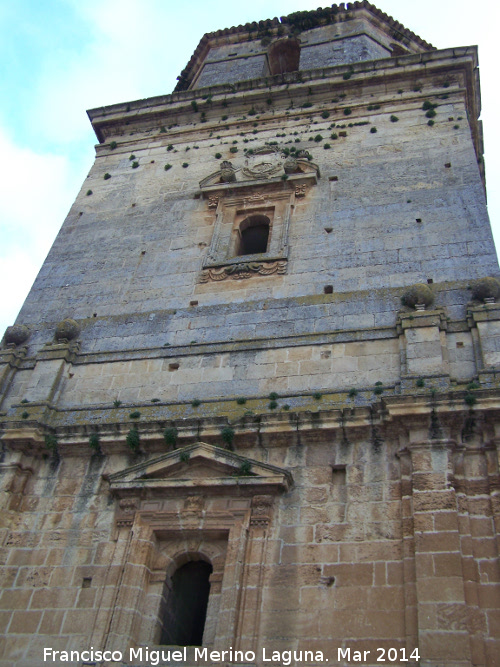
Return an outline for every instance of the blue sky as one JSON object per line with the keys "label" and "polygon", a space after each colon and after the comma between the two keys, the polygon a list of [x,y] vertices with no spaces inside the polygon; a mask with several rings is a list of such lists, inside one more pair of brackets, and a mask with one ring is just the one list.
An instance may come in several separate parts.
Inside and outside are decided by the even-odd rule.
{"label": "blue sky", "polygon": [[[2,64],[2,103],[0,107],[0,148],[2,176],[0,180],[0,286],[2,297],[0,316],[0,338],[7,326],[13,323],[25,297],[93,161],[96,140],[85,111],[98,106],[169,93],[204,33],[222,28],[325,5],[316,0],[252,0],[251,4],[225,0],[189,0],[181,4],[170,0],[3,0],[0,4],[0,60]],[[479,44],[479,52],[489,210],[498,249],[500,245],[500,192],[496,192],[500,174],[500,131],[496,118],[499,101],[497,65],[497,47],[500,10],[498,0],[483,0],[476,14],[469,0],[378,0],[375,5],[438,48]]]}

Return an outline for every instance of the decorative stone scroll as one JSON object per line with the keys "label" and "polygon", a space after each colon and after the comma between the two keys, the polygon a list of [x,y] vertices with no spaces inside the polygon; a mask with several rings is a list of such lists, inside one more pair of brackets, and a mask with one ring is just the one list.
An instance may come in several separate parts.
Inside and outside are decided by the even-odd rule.
{"label": "decorative stone scroll", "polygon": [[116,517],[116,527],[132,527],[135,517],[135,515],[139,505],[138,499],[134,498],[123,498],[119,500],[119,505]]}
{"label": "decorative stone scroll", "polygon": [[251,205],[256,203],[260,203],[265,201],[265,198],[263,194],[259,193],[255,193],[255,194],[243,198],[243,205],[246,206]]}
{"label": "decorative stone scroll", "polygon": [[257,495],[252,498],[250,525],[255,526],[266,527],[270,524],[273,502],[273,497],[269,495]]}
{"label": "decorative stone scroll", "polygon": [[236,264],[232,264],[227,266],[210,268],[203,270],[200,277],[200,282],[205,283],[211,281],[221,281],[229,278],[236,280],[247,279],[254,275],[286,274],[287,263],[284,259],[272,262],[244,262]]}

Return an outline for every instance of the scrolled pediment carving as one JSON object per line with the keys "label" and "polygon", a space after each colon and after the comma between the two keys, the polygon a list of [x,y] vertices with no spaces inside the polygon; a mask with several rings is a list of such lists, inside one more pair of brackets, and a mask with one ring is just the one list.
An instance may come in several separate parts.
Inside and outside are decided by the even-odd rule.
{"label": "scrolled pediment carving", "polygon": [[237,280],[247,279],[254,275],[269,275],[276,274],[281,275],[286,273],[287,263],[284,259],[272,262],[245,262],[219,267],[209,268],[202,271],[199,282],[204,283],[211,281],[220,281],[228,279]]}
{"label": "scrolled pediment carving", "polygon": [[292,154],[276,146],[264,146],[252,152],[247,152],[240,164],[227,161],[222,162],[219,170],[210,174],[200,182],[200,188],[205,191],[208,187],[213,190],[216,185],[222,188],[234,187],[240,184],[248,184],[255,181],[266,182],[273,182],[290,178],[294,179],[302,177],[313,178],[315,183],[320,174],[318,166],[310,161],[307,151],[302,151]]}

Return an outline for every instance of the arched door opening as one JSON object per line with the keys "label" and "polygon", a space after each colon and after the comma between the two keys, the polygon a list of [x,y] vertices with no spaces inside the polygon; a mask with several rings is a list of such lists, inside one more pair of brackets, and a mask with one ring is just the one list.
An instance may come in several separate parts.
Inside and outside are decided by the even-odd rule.
{"label": "arched door opening", "polygon": [[162,616],[162,629],[160,645],[198,646],[202,644],[210,587],[209,579],[213,569],[211,564],[201,560],[187,562],[176,570],[171,579],[171,589],[168,594],[164,612]]}

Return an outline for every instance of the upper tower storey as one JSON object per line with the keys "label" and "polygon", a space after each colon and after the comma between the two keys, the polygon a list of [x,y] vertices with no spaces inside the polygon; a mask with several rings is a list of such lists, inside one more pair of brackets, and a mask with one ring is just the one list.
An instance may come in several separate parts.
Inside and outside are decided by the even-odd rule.
{"label": "upper tower storey", "polygon": [[279,75],[299,70],[304,71],[431,51],[434,47],[366,1],[347,4],[333,5],[329,8],[294,13],[287,16],[231,28],[204,35],[190,61],[180,76],[176,90],[197,89]]}

